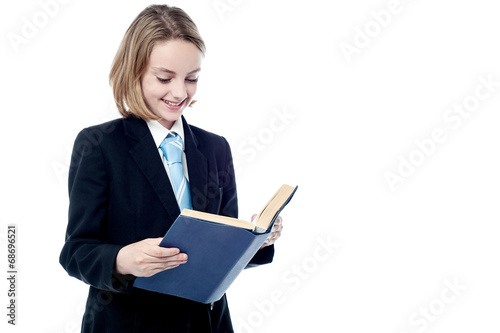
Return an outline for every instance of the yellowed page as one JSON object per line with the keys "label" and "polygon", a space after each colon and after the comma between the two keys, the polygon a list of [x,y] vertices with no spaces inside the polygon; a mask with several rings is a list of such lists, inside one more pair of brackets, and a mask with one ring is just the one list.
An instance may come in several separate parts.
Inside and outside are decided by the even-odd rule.
{"label": "yellowed page", "polygon": [[204,220],[215,222],[242,228],[250,230],[254,230],[255,225],[249,222],[229,217],[203,212],[196,211],[194,210],[184,209],[181,214],[182,215],[191,217]]}

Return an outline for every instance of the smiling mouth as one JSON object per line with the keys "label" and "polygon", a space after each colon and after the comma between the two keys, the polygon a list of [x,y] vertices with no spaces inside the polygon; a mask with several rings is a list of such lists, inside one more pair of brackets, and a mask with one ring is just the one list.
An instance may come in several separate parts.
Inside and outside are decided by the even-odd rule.
{"label": "smiling mouth", "polygon": [[177,103],[174,103],[164,99],[161,100],[168,105],[175,106],[179,106],[187,99],[183,99],[181,102]]}

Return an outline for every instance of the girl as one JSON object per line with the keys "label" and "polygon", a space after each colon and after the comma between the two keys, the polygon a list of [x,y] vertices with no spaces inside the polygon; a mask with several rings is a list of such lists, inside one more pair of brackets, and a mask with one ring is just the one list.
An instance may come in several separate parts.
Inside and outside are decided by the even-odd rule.
{"label": "girl", "polygon": [[[81,332],[233,332],[225,294],[219,301],[207,305],[184,299],[134,288],[133,284],[135,277],[148,277],[167,269],[173,269],[189,261],[188,254],[180,253],[178,248],[159,248],[159,242],[184,207],[216,214],[234,217],[238,215],[236,188],[231,153],[228,143],[224,138],[190,125],[182,115],[183,110],[193,103],[205,47],[195,24],[185,12],[178,8],[155,4],[147,8],[138,15],[127,31],[115,57],[110,74],[110,81],[117,106],[123,118],[82,130],[75,140],[68,181],[70,201],[66,241],[60,256],[60,263],[69,274],[90,285]],[[269,238],[250,262],[250,266],[271,263],[274,253],[274,242],[281,234],[282,222],[278,219]],[[164,145],[168,138],[175,138],[177,147],[182,150],[179,162],[170,161]],[[182,163],[177,170],[171,168],[174,163]]]}

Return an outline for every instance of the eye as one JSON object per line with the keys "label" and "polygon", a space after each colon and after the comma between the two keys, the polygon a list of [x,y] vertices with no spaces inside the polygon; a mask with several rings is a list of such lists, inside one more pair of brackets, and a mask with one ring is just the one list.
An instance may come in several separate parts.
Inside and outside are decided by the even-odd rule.
{"label": "eye", "polygon": [[185,80],[191,83],[195,83],[198,82],[198,78],[194,78],[196,79],[187,79]]}
{"label": "eye", "polygon": [[163,83],[167,83],[172,79],[166,79],[158,77],[157,78],[158,80]]}

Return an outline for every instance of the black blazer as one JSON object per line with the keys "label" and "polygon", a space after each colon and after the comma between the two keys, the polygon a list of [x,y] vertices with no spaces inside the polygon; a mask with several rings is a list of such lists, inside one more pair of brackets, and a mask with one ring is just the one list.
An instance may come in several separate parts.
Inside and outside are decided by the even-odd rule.
{"label": "black blazer", "polygon": [[[69,274],[90,285],[90,289],[82,326],[82,332],[233,332],[225,295],[219,302],[207,305],[175,297],[142,290],[132,287],[135,276],[124,276],[117,273],[114,267],[117,253],[123,246],[148,238],[163,237],[180,212],[171,186],[152,136],[144,120],[133,117],[125,119],[119,119],[82,130],[75,140],[69,174],[69,219],[65,243],[60,256],[60,263]],[[191,190],[193,209],[233,217],[238,215],[236,188],[231,152],[228,143],[224,138],[190,125],[184,120],[185,147]],[[259,251],[251,261],[250,266],[272,262],[275,247],[269,246]]]}

